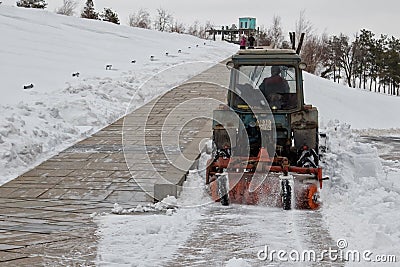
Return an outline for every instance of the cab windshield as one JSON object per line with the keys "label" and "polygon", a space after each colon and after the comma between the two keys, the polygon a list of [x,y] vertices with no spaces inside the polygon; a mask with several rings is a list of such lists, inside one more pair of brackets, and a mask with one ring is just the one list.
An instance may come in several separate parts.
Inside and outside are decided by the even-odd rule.
{"label": "cab windshield", "polygon": [[245,66],[240,66],[235,76],[234,89],[235,95],[234,93],[233,105],[237,108],[241,109],[247,106],[262,106],[268,104],[272,110],[290,110],[297,107],[296,71],[293,66],[283,65]]}

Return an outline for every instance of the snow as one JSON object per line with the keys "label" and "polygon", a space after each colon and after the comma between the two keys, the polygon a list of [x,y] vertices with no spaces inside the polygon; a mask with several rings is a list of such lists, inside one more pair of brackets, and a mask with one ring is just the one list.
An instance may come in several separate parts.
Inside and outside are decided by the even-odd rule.
{"label": "snow", "polygon": [[[198,204],[204,202],[210,202],[204,191],[204,179],[195,171],[191,171],[183,186],[185,191],[178,200],[170,196],[163,200],[161,203],[164,208],[156,208],[152,211],[161,211],[162,213],[147,215],[133,215],[129,216],[111,215],[96,217],[96,221],[99,225],[99,230],[97,234],[101,237],[98,249],[98,254],[97,265],[102,266],[158,266],[169,259],[188,238],[198,224],[203,215],[204,207]],[[116,205],[113,210],[116,213],[129,214],[139,214],[134,211],[135,210],[124,212],[122,206]],[[173,212],[165,206],[176,205],[182,207]]]}
{"label": "snow", "polygon": [[360,142],[360,135],[369,136],[400,136],[400,117],[395,114],[400,114],[399,97],[375,93],[358,89],[349,88],[334,83],[328,80],[323,80],[309,74],[305,74],[305,89],[306,103],[311,103],[319,108],[321,130],[327,133],[329,151],[325,157],[324,175],[330,177],[330,181],[324,183],[324,189],[320,192],[323,204],[322,212],[334,239],[346,238],[350,249],[371,250],[378,254],[396,255],[400,248],[400,171],[399,164],[380,159],[377,148],[371,145]]}
{"label": "snow", "polygon": [[228,267],[251,267],[251,265],[247,263],[244,259],[240,258],[233,257],[233,258],[228,261],[225,266]]}
{"label": "snow", "polygon": [[[98,255],[100,255],[98,261],[98,266],[157,266],[166,258],[174,252],[179,245],[185,241],[191,228],[193,227],[192,220],[196,223],[195,219],[200,215],[196,212],[190,213],[180,211],[171,216],[164,215],[130,216],[121,216],[115,215],[102,218],[99,233],[104,238],[98,248]],[[137,263],[139,265],[131,265]],[[140,265],[139,262],[144,263]]]}
{"label": "snow", "polygon": [[[127,215],[109,215],[96,217],[96,221],[99,225],[99,243],[97,265],[102,266],[155,266],[174,266],[203,265],[211,262],[220,266],[265,266],[269,263],[281,266],[308,266],[309,262],[300,262],[292,261],[287,254],[285,264],[281,265],[276,255],[274,259],[258,252],[270,250],[302,253],[311,250],[316,251],[316,260],[319,261],[322,249],[335,248],[336,240],[345,239],[348,245],[348,251],[371,251],[374,255],[398,255],[400,243],[400,171],[397,164],[397,168],[384,168],[378,156],[377,150],[370,145],[356,141],[357,135],[353,134],[349,125],[331,122],[325,129],[329,136],[329,150],[325,157],[325,175],[330,175],[331,181],[326,182],[321,193],[323,205],[319,211],[294,210],[285,212],[273,207],[234,205],[225,208],[218,203],[210,203],[210,198],[205,194],[203,173],[191,170],[180,197],[171,202],[180,208],[168,213],[172,209],[162,210],[161,214],[141,215],[134,211]],[[207,160],[207,155],[202,153],[200,169]]]}
{"label": "snow", "polygon": [[[2,38],[0,74],[2,72],[0,110],[0,184],[14,178],[48,158],[120,118],[128,110],[133,110],[212,65],[228,57],[237,50],[237,46],[219,42],[204,41],[192,36],[164,33],[57,15],[43,10],[23,9],[1,5],[0,10],[0,30]],[[250,247],[241,251],[242,255],[218,255],[220,264],[226,266],[252,266],[247,254],[251,249],[258,251],[268,240],[275,249],[286,248],[306,249],[314,244],[307,240],[308,219],[321,215],[322,221],[316,231],[325,226],[334,241],[345,237],[350,249],[371,250],[378,254],[397,254],[400,248],[400,165],[398,160],[384,160],[379,157],[380,150],[371,144],[360,142],[360,135],[385,136],[400,136],[400,98],[346,87],[305,73],[305,101],[319,108],[321,130],[327,133],[329,150],[325,156],[324,174],[330,177],[321,192],[323,207],[317,212],[291,211],[285,214],[276,208],[232,206],[222,211],[218,203],[209,204],[210,200],[204,189],[204,164],[208,155],[203,154],[200,163],[200,174],[191,171],[182,193],[178,199],[170,197],[158,205],[142,205],[130,210],[116,204],[111,215],[94,217],[99,226],[98,264],[108,266],[155,266],[172,260],[194,235],[206,215],[212,220],[237,220],[235,227],[224,230],[228,236],[247,233],[250,238],[243,241]],[[166,76],[163,70],[177,68],[173,76]],[[23,85],[34,84],[33,89],[23,89]],[[150,86],[142,86],[154,76]],[[104,69],[107,64],[112,64],[112,70]],[[74,72],[80,72],[79,77],[71,77]],[[213,213],[217,209],[220,214]]]}
{"label": "snow", "polygon": [[[63,16],[41,10],[19,8],[2,5],[0,9],[0,30],[2,37],[0,74],[2,72],[0,108],[0,184],[16,177],[48,158],[113,122],[124,115],[128,107],[131,111],[149,101],[154,97],[179,84],[229,56],[238,50],[236,45],[219,42],[205,41],[189,35],[173,34],[135,28],[103,22]],[[158,76],[163,79],[153,79],[151,84],[143,86],[153,76]],[[23,89],[23,85],[34,84],[33,89]],[[175,67],[177,71],[168,70],[168,78],[162,71]],[[113,65],[111,70],[104,69],[107,64]],[[79,72],[79,77],[71,77],[75,72]],[[149,60],[152,55],[154,60]]]}
{"label": "snow", "polygon": [[329,139],[328,143],[329,151],[324,158],[325,164],[324,174],[331,178],[330,182],[325,183],[325,187],[321,192],[323,207],[322,211],[329,225],[331,233],[337,239],[345,237],[352,249],[364,250],[368,249],[373,250],[377,253],[386,253],[390,255],[396,255],[400,248],[400,170],[399,165],[391,167],[392,163],[380,159],[376,148],[368,144],[357,141],[358,136],[352,132],[349,125],[335,123],[331,123],[327,128]]}
{"label": "snow", "polygon": [[350,124],[353,129],[389,129],[394,128],[398,130],[400,127],[400,116],[395,115],[400,113],[400,99],[399,97],[376,93],[365,90],[351,88],[337,84],[330,80],[322,79],[308,73],[304,73],[305,101],[319,108],[320,122],[324,127],[329,121],[336,120],[345,123]]}

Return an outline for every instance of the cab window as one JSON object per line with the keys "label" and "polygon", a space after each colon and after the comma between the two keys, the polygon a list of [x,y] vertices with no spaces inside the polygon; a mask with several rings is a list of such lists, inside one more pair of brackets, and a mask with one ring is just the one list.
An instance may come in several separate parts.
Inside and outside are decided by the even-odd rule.
{"label": "cab window", "polygon": [[[240,66],[236,75],[235,84],[234,83],[236,96],[246,100],[251,98],[251,95],[257,95],[261,92],[261,96],[266,100],[272,110],[289,110],[297,107],[296,71],[294,67],[285,65],[256,66]],[[236,101],[238,104],[244,101]],[[254,90],[260,91],[257,94]]]}

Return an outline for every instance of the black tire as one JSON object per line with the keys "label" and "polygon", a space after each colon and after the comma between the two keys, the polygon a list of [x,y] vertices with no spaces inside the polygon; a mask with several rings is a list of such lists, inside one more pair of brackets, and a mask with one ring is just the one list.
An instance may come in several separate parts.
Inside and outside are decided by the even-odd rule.
{"label": "black tire", "polygon": [[291,208],[291,187],[288,180],[282,180],[281,184],[282,188],[282,199],[283,209],[286,210],[290,210]]}
{"label": "black tire", "polygon": [[230,204],[229,197],[229,191],[227,187],[227,177],[225,176],[221,176],[217,179],[218,185],[218,192],[220,199],[220,201],[223,206],[227,206]]}
{"label": "black tire", "polygon": [[229,199],[228,195],[224,195],[223,198],[222,196],[220,201],[223,206],[229,206],[230,202],[229,204]]}

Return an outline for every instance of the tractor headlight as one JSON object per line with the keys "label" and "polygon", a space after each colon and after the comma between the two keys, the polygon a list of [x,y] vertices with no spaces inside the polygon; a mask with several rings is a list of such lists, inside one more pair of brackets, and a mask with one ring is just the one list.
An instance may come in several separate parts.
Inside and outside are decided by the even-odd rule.
{"label": "tractor headlight", "polygon": [[226,64],[226,66],[228,69],[229,70],[233,69],[234,67],[235,66],[233,61],[228,61]]}
{"label": "tractor headlight", "polygon": [[305,70],[307,68],[307,64],[304,62],[300,62],[299,65],[299,67],[301,70]]}

